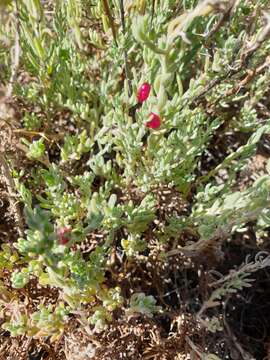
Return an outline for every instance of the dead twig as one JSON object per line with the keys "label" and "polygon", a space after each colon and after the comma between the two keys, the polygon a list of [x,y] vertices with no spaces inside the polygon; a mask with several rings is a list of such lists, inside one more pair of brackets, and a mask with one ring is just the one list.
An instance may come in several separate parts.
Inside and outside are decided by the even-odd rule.
{"label": "dead twig", "polygon": [[15,11],[14,15],[15,19],[15,42],[14,46],[11,50],[11,57],[12,61],[11,66],[11,74],[9,82],[6,93],[6,97],[8,98],[12,95],[14,83],[15,83],[19,66],[20,54],[20,46],[19,42],[20,36],[20,26],[19,21],[18,4],[16,0],[15,3]]}
{"label": "dead twig", "polygon": [[252,44],[248,45],[241,55],[240,60],[237,64],[232,64],[227,72],[223,75],[209,82],[201,92],[190,101],[189,98],[182,106],[179,111],[183,111],[181,110],[190,103],[190,106],[197,107],[200,103],[202,99],[207,93],[226,79],[228,79],[242,70],[244,65],[248,65],[248,63],[251,57],[261,46],[270,36],[270,15],[264,12],[264,17],[266,21],[266,25],[263,28],[259,33],[256,40]]}
{"label": "dead twig", "polygon": [[238,353],[241,357],[241,359],[246,360],[255,360],[255,359],[251,354],[244,350],[234,334],[231,329],[226,320],[226,307],[227,301],[226,301],[224,306],[223,315],[223,320],[224,326],[226,331],[229,336],[230,341],[234,346]]}
{"label": "dead twig", "polygon": [[233,217],[229,223],[222,227],[217,228],[212,235],[212,236],[207,239],[201,239],[193,244],[185,246],[181,248],[174,249],[166,253],[167,256],[173,256],[181,254],[188,257],[192,258],[196,258],[200,256],[205,250],[218,248],[218,247],[222,242],[225,239],[229,237],[234,226],[241,222],[245,223],[250,222],[256,220],[261,212],[265,208],[258,208],[253,211],[243,213],[241,217]]}
{"label": "dead twig", "polygon": [[[251,69],[247,70],[247,72],[245,78],[239,83],[231,89],[226,92],[222,97],[226,97],[237,93],[238,92],[249,83],[258,75],[260,74],[266,69],[270,67],[270,56],[267,56],[267,57],[264,63],[257,68],[255,69]],[[215,101],[218,102],[219,102],[220,98],[219,99]]]}
{"label": "dead twig", "polygon": [[7,162],[4,155],[0,152],[0,166],[7,188],[9,196],[9,200],[11,208],[14,214],[15,220],[17,224],[17,229],[18,233],[22,238],[24,235],[24,224],[23,219],[19,205],[17,200],[16,199],[16,195],[15,184],[13,179],[10,173],[10,170]]}
{"label": "dead twig", "polygon": [[228,7],[221,13],[220,17],[217,22],[214,26],[207,34],[205,37],[206,41],[209,41],[210,38],[223,26],[226,21],[230,19],[233,10],[236,6],[236,0],[230,0],[229,3]]}
{"label": "dead twig", "polygon": [[118,46],[116,33],[116,29],[113,17],[111,13],[110,7],[108,1],[106,0],[102,0],[102,2],[106,16],[108,17],[109,21],[113,36],[116,46]]}
{"label": "dead twig", "polygon": [[[125,48],[124,50],[124,60],[125,72],[125,76],[127,80],[128,84],[128,93],[130,97],[132,94],[132,85],[131,80],[129,77],[128,61],[127,52]],[[123,0],[119,0],[120,13],[122,32],[124,37],[125,35],[125,30],[126,32],[125,25],[125,20],[124,7]]]}

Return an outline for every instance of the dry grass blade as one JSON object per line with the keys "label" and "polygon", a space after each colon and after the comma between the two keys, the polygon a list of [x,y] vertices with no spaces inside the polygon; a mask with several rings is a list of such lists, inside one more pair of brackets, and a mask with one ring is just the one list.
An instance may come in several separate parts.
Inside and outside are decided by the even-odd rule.
{"label": "dry grass blade", "polygon": [[103,3],[105,13],[109,20],[110,25],[112,32],[115,43],[117,46],[117,41],[116,28],[113,17],[111,11],[110,6],[108,2],[108,0],[102,0],[102,5]]}

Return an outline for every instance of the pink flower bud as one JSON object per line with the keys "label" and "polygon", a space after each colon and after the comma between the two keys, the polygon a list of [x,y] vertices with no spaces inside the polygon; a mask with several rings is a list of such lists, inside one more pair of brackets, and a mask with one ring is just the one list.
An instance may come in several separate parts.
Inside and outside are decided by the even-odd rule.
{"label": "pink flower bud", "polygon": [[67,227],[62,227],[57,230],[58,241],[60,245],[66,245],[69,241],[70,238],[69,237],[70,231],[71,233],[71,228]]}
{"label": "pink flower bud", "polygon": [[146,127],[153,129],[157,129],[159,128],[161,124],[161,120],[159,116],[156,114],[152,112],[150,114],[150,122],[149,120],[146,124]]}
{"label": "pink flower bud", "polygon": [[151,86],[150,84],[146,82],[141,85],[138,90],[137,97],[139,103],[144,103],[142,102],[146,101],[149,96],[151,90]]}

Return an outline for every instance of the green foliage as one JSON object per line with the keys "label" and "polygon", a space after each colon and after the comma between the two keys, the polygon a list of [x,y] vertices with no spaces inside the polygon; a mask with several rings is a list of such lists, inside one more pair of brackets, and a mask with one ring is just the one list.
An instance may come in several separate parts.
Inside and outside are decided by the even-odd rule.
{"label": "green foliage", "polygon": [[20,272],[17,271],[13,272],[12,276],[11,277],[12,284],[14,288],[22,288],[28,283],[30,279],[29,277],[29,273],[28,268],[24,268],[20,270]]}
{"label": "green foliage", "polygon": [[61,149],[61,158],[63,162],[65,162],[69,160],[78,160],[80,159],[82,154],[85,153],[89,152],[92,146],[91,145],[91,141],[89,137],[88,139],[87,132],[84,130],[80,135],[70,136],[69,135],[65,138],[65,142],[62,148]]}
{"label": "green foliage", "polygon": [[112,320],[112,318],[108,311],[106,309],[102,307],[98,307],[93,314],[89,319],[89,323],[92,325],[94,325],[94,331],[98,333],[105,330],[107,327],[107,322]]}
{"label": "green foliage", "polygon": [[41,336],[45,337],[50,336],[53,341],[59,339],[64,329],[64,321],[68,313],[63,303],[60,303],[57,307],[53,308],[52,304],[47,307],[41,304],[38,311],[33,313],[29,319],[26,314],[19,311],[17,314],[14,314],[10,321],[4,323],[3,328],[11,333],[11,336],[15,336],[23,335],[34,336],[38,337]]}
{"label": "green foliage", "polygon": [[42,123],[42,120],[35,115],[34,113],[29,113],[31,114],[26,114],[23,119],[24,127],[28,130],[37,130],[41,127]]}
{"label": "green foliage", "polygon": [[127,310],[127,314],[132,315],[130,314],[138,313],[152,317],[153,313],[157,312],[161,310],[161,307],[160,307],[156,305],[156,301],[153,296],[147,296],[143,293],[136,293],[131,296],[129,308]]}
{"label": "green foliage", "polygon": [[[45,151],[46,147],[45,149],[44,139],[42,138],[38,140],[33,142],[34,143],[29,144],[29,148],[27,153],[26,154],[28,158],[33,160],[37,160],[41,159],[44,155]],[[28,144],[25,140],[24,142],[28,145]]]}
{"label": "green foliage", "polygon": [[18,261],[19,257],[18,253],[13,250],[15,249],[11,249],[11,248],[9,244],[2,244],[0,254],[0,271],[6,269],[8,270],[12,270],[14,266],[14,264]]}

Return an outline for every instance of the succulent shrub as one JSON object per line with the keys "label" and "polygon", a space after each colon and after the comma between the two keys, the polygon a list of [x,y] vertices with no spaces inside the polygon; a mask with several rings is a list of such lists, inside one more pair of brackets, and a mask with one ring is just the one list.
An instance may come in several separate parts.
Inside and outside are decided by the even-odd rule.
{"label": "succulent shrub", "polygon": [[[137,314],[151,317],[165,310],[152,294],[130,288],[129,299],[123,299],[120,277],[111,283],[106,274],[113,269],[115,254],[123,263],[144,262],[155,253],[162,262],[181,253],[197,260],[209,249],[217,254],[223,243],[252,222],[259,240],[270,225],[269,206],[270,182],[269,164],[266,173],[243,189],[236,188],[238,175],[247,167],[250,158],[255,154],[259,143],[270,134],[270,122],[267,99],[270,81],[270,16],[266,1],[167,0],[154,2],[105,0],[96,2],[73,0],[49,2],[23,0],[0,2],[0,59],[4,70],[0,77],[4,85],[5,96],[11,97],[21,112],[12,120],[4,118],[8,112],[0,113],[15,138],[15,149],[1,149],[1,166],[9,169],[25,229],[12,244],[3,244],[0,254],[0,272],[4,296],[0,298],[5,323],[1,326],[13,335],[59,338],[70,318],[75,315],[84,326],[95,332],[103,331],[115,316],[125,317]],[[33,313],[27,313],[21,303],[20,290],[33,283],[57,291],[58,299],[55,305],[39,304]],[[239,134],[240,140],[215,157],[209,153],[209,146],[229,134]],[[174,195],[174,205],[169,202],[162,213],[159,193],[165,189]],[[185,233],[192,234],[192,242],[179,240]],[[6,273],[13,288],[13,296],[5,281]],[[228,287],[238,289],[232,283],[238,277],[230,277]],[[226,290],[214,294],[212,299],[224,296]],[[87,252],[83,253],[83,244],[87,244]]]}

